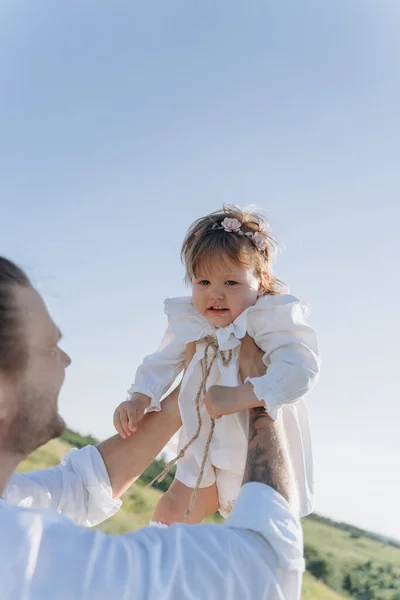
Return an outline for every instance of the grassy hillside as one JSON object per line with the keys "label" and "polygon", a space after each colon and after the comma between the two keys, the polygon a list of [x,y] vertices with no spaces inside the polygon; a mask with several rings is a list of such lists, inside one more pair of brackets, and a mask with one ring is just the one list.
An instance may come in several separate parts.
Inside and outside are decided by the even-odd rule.
{"label": "grassy hillside", "polygon": [[342,595],[332,590],[325,584],[321,581],[314,578],[307,570],[304,576],[301,600],[344,600],[345,598],[348,600],[348,596]]}
{"label": "grassy hillside", "polygon": [[305,553],[308,570],[318,578],[323,580],[329,587],[341,592],[346,592],[352,597],[362,600],[400,600],[400,549],[388,543],[371,538],[369,533],[359,533],[355,536],[352,532],[342,530],[340,526],[324,523],[312,517],[303,520],[303,524],[305,544]]}
{"label": "grassy hillside", "polygon": [[352,535],[335,527],[321,523],[311,518],[307,518],[303,520],[303,526],[306,544],[312,546],[317,547],[325,552],[336,563],[348,566],[355,566],[358,564],[369,561],[380,562],[393,565],[393,567],[400,567],[400,549],[396,548],[385,543],[376,541],[364,536],[354,538]]}
{"label": "grassy hillside", "polygon": [[[305,551],[308,570],[304,579],[302,600],[338,600],[346,598],[355,598],[359,600],[400,600],[400,548],[383,541],[376,539],[367,532],[317,517],[303,519],[305,542]],[[138,480],[123,497],[124,505],[118,513],[100,526],[102,530],[111,533],[122,533],[136,529],[147,524],[151,518],[154,507],[161,491],[147,488],[144,481]],[[64,440],[53,440],[30,456],[20,467],[20,471],[28,471],[44,468],[58,464],[59,457],[69,449],[69,444]],[[75,445],[81,445],[94,438],[81,438],[73,432],[67,432],[66,438]]]}

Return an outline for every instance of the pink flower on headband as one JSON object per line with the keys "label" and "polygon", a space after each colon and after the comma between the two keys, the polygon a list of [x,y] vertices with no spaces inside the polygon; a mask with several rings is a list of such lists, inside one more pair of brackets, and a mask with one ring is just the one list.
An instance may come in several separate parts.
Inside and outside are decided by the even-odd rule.
{"label": "pink flower on headband", "polygon": [[253,242],[260,251],[265,251],[268,245],[267,239],[266,238],[263,234],[259,232],[255,232],[251,237],[251,238]]}
{"label": "pink flower on headband", "polygon": [[241,230],[242,223],[238,219],[226,217],[221,222],[220,227],[216,223],[213,225],[213,229],[222,229],[226,232],[231,233],[236,233],[240,235],[249,237],[260,252],[264,252],[268,246],[268,242],[266,236],[260,231],[254,232],[254,233],[250,231],[245,233]]}
{"label": "pink flower on headband", "polygon": [[236,232],[240,231],[241,227],[241,223],[235,218],[231,218],[225,217],[221,223],[222,228],[227,232]]}

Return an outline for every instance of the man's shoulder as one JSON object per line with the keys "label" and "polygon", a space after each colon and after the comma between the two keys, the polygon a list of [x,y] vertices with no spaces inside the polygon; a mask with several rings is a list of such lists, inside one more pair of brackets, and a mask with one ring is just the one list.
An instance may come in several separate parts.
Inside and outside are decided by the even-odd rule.
{"label": "man's shoulder", "polygon": [[45,529],[59,526],[70,527],[78,530],[83,529],[76,526],[66,517],[59,515],[55,510],[49,509],[34,509],[10,505],[3,501],[0,505],[0,526],[3,531],[13,531],[15,535],[22,535],[27,534],[31,535],[34,530],[39,531],[39,526],[42,533]]}
{"label": "man's shoulder", "polygon": [[[59,515],[51,509],[38,510],[11,506],[3,502],[0,506],[0,529],[2,533],[0,540],[0,587],[2,600],[14,600],[25,597],[27,581],[26,576],[30,578],[28,598],[44,598],[49,589],[53,588],[66,578],[76,577],[77,582],[84,577],[85,566],[83,557],[89,554],[91,542],[100,532],[94,532],[74,524],[68,519]],[[60,594],[58,598],[70,597]],[[68,564],[71,568],[65,568]]]}
{"label": "man's shoulder", "polygon": [[13,548],[22,545],[28,553],[33,545],[45,549],[46,545],[44,542],[51,541],[54,545],[58,539],[67,540],[69,537],[78,540],[80,544],[84,543],[85,537],[91,537],[96,534],[103,535],[100,531],[96,532],[81,526],[76,525],[66,517],[58,514],[55,510],[49,509],[34,509],[12,506],[2,501],[0,508],[0,529],[3,534],[0,541],[0,556],[10,548],[9,540],[13,540]]}

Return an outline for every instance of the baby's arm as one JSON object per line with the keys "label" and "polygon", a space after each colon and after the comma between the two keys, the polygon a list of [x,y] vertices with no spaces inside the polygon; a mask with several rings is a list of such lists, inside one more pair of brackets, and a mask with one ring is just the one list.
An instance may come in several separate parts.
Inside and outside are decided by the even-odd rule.
{"label": "baby's arm", "polygon": [[[249,382],[235,387],[220,386],[216,385],[210,387],[203,400],[209,413],[212,418],[217,419],[224,415],[233,414],[241,411],[260,407],[260,401],[254,393],[253,385]],[[266,366],[262,359],[263,352],[255,346],[254,341],[247,333],[242,341],[239,359],[239,370],[241,379],[244,380],[250,375],[260,377],[264,376],[266,372]]]}
{"label": "baby's arm", "polygon": [[184,368],[186,348],[185,343],[176,339],[168,328],[158,351],[146,357],[136,372],[135,379],[128,392],[128,399],[118,406],[114,414],[114,425],[122,437],[126,437],[136,430],[138,424],[143,417],[146,411],[161,411],[161,399]]}
{"label": "baby's arm", "polygon": [[285,295],[275,300],[276,304],[266,310],[261,303],[256,305],[249,317],[248,333],[264,353],[264,363],[267,369],[266,373],[256,377],[247,378],[244,383],[235,388],[226,388],[222,386],[212,386],[204,398],[204,402],[211,416],[215,418],[262,405],[266,407],[271,418],[276,419],[280,408],[284,404],[294,402],[307,393],[315,383],[319,370],[319,352],[317,338],[315,332],[305,321],[305,306],[292,296]]}
{"label": "baby's arm", "polygon": [[295,297],[288,295],[273,297],[274,304],[270,306],[268,310],[264,308],[262,303],[257,304],[249,317],[248,332],[258,345],[264,352],[264,362],[267,368],[266,374],[260,377],[248,378],[244,385],[253,385],[252,392],[267,409],[269,415],[274,419],[278,418],[279,410],[284,404],[293,403],[310,391],[316,382],[320,367],[320,359],[317,335],[313,328],[305,321],[310,308]]}
{"label": "baby's arm", "polygon": [[260,401],[255,394],[253,386],[249,381],[236,387],[232,387],[215,385],[210,387],[204,397],[203,401],[211,418],[216,419],[226,415],[234,414],[241,411],[250,409],[260,407]]}

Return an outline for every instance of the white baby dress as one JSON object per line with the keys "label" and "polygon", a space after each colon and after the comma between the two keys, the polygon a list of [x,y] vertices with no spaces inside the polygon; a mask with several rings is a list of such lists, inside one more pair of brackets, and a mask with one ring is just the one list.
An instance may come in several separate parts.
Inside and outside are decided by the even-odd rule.
{"label": "white baby dress", "polygon": [[[313,460],[307,410],[303,397],[312,387],[318,374],[320,362],[317,337],[313,328],[305,323],[310,307],[291,294],[261,296],[254,305],[247,309],[231,324],[222,328],[216,328],[197,312],[190,297],[166,299],[165,312],[168,318],[168,328],[158,351],[146,357],[136,373],[135,380],[128,393],[140,392],[152,398],[149,410],[157,411],[162,409],[162,398],[183,369],[186,347],[188,342],[197,342],[195,354],[182,380],[179,401],[182,423],[175,449],[179,451],[195,433],[198,423],[195,401],[203,376],[204,338],[210,336],[216,338],[220,351],[232,350],[232,359],[225,365],[219,352],[208,378],[207,388],[212,385],[235,386],[240,384],[238,357],[242,339],[247,332],[263,351],[267,371],[264,376],[249,379],[260,402],[266,405],[270,417],[281,420],[288,440],[288,450],[297,490],[298,513],[301,517],[313,511]],[[207,487],[216,482],[220,503],[220,512],[225,517],[229,514],[241,486],[247,454],[248,410],[225,416],[216,421],[201,487]],[[196,484],[212,420],[201,403],[202,425],[200,435],[178,462],[176,478],[192,489]]]}

